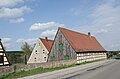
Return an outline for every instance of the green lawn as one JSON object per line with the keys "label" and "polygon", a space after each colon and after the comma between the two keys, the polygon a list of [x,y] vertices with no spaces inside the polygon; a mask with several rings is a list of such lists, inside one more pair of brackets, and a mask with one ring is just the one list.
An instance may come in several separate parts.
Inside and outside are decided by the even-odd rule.
{"label": "green lawn", "polygon": [[0,79],[15,79],[21,77],[32,75],[43,73],[52,71],[57,70],[58,70],[62,69],[76,66],[89,63],[100,61],[101,60],[95,60],[97,61],[86,62],[78,64],[75,64],[67,66],[63,66],[51,68],[42,68],[42,67],[30,70],[26,71],[23,71],[11,73],[7,75],[0,76]]}
{"label": "green lawn", "polygon": [[16,66],[25,65],[25,63],[15,63],[17,64],[12,64],[12,66]]}

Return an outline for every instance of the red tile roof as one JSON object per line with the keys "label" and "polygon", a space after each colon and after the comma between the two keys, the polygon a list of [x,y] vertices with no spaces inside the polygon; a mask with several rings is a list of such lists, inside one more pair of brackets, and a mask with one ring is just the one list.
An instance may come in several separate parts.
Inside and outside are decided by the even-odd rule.
{"label": "red tile roof", "polygon": [[96,38],[92,36],[88,36],[88,35],[77,32],[63,28],[59,28],[59,29],[64,35],[68,41],[74,49],[76,52],[80,52],[91,51],[106,51],[100,44],[96,39]]}
{"label": "red tile roof", "polygon": [[53,42],[53,40],[46,39],[42,38],[40,38],[40,39],[49,52],[50,52],[51,47]]}

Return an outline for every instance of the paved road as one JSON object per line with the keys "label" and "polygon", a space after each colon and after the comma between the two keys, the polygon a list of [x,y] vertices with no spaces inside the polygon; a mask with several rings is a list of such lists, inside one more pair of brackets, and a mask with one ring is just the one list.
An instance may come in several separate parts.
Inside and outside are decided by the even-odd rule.
{"label": "paved road", "polygon": [[120,79],[120,60],[114,60],[114,62],[104,65],[102,65],[98,67],[87,70],[86,71],[81,73],[82,72],[77,72],[73,74],[62,77],[59,79]]}
{"label": "paved road", "polygon": [[[112,60],[103,60],[105,61],[101,61],[87,64],[74,67],[64,69],[51,72],[43,73],[44,74],[39,74],[31,76],[24,77],[22,78],[18,78],[21,79],[107,79],[106,76],[108,76],[108,79],[116,79],[112,77],[113,78],[109,78],[109,73],[111,77],[111,73],[113,74],[115,73],[120,74],[119,68],[117,67],[120,67],[120,61]],[[115,70],[114,68],[115,66]],[[120,79],[119,77],[118,79]],[[114,69],[111,69],[112,68]],[[112,72],[113,71],[115,72]]]}

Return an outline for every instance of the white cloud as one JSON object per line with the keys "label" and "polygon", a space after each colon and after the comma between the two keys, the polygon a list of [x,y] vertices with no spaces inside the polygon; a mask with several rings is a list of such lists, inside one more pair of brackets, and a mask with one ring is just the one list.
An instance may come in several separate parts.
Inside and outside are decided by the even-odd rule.
{"label": "white cloud", "polygon": [[102,4],[96,7],[96,9],[94,9],[93,13],[90,15],[93,20],[91,23],[91,24],[86,25],[85,24],[86,28],[81,28],[78,30],[83,29],[84,32],[88,32],[89,31],[95,34],[93,35],[96,36],[102,45],[108,50],[116,50],[120,49],[120,41],[119,43],[120,37],[119,38],[120,30],[120,5],[115,5],[115,3],[106,3]]}
{"label": "white cloud", "polygon": [[31,11],[31,9],[26,6],[22,6],[24,7],[16,8],[10,8],[2,7],[0,10],[0,18],[5,18],[18,17],[23,15],[23,14]]}
{"label": "white cloud", "polygon": [[81,9],[79,8],[71,8],[72,13],[76,16],[79,16],[81,13]]}
{"label": "white cloud", "polygon": [[19,3],[23,3],[25,1],[23,0],[0,0],[0,7],[5,7],[14,6],[18,4]]}
{"label": "white cloud", "polygon": [[47,31],[43,31],[41,34],[42,37],[54,37],[57,31],[58,30],[45,30]]}
{"label": "white cloud", "polygon": [[97,34],[101,34],[104,33],[102,34],[109,32],[105,29],[99,29],[101,30],[97,30],[94,32],[93,33]]}
{"label": "white cloud", "polygon": [[110,23],[111,24],[108,24],[104,25],[108,27],[114,25]]}
{"label": "white cloud", "polygon": [[9,49],[10,47],[11,49],[12,43],[12,39],[10,38],[2,38],[2,42],[5,48]]}
{"label": "white cloud", "polygon": [[54,28],[63,27],[65,25],[63,24],[62,24],[54,22],[49,22],[45,23],[36,23],[32,25],[31,24],[30,31],[45,30],[47,29]]}
{"label": "white cloud", "polygon": [[32,44],[36,43],[37,38],[27,38],[29,39],[20,38],[19,40],[18,38],[16,42],[18,43],[22,43],[26,42],[30,44]]}
{"label": "white cloud", "polygon": [[20,23],[24,22],[24,18],[19,18],[17,19],[12,19],[8,22],[13,23]]}

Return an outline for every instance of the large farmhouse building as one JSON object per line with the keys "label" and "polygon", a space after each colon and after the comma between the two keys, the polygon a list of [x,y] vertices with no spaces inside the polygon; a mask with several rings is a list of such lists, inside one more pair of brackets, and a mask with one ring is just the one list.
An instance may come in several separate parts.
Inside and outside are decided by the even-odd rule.
{"label": "large farmhouse building", "polygon": [[34,48],[28,61],[27,64],[34,63],[40,63],[47,62],[48,56],[49,53],[53,42],[53,40],[49,40],[46,36],[45,40],[44,38],[40,38],[38,39],[36,44]]}
{"label": "large farmhouse building", "polygon": [[1,38],[0,41],[0,66],[4,66],[9,65],[9,62],[6,56],[4,47],[1,41]]}
{"label": "large farmhouse building", "polygon": [[52,61],[66,60],[71,59],[75,59],[77,60],[77,64],[78,63],[89,61],[99,60],[102,59],[106,59],[106,51],[100,44],[96,39],[96,38],[90,35],[90,31],[88,34],[88,35],[77,32],[63,28],[59,28],[55,37],[54,42],[52,46],[51,51],[50,51],[48,60],[49,62]]}

